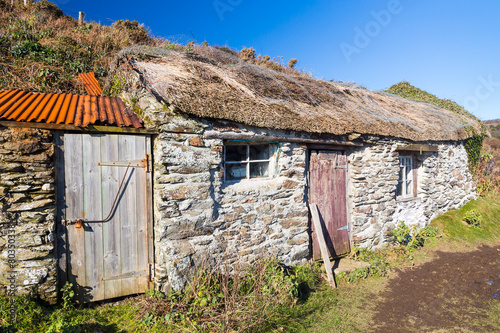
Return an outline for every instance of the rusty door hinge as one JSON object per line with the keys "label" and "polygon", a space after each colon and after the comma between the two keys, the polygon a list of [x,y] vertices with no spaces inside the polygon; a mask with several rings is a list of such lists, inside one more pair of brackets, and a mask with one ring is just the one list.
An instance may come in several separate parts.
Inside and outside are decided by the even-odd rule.
{"label": "rusty door hinge", "polygon": [[154,264],[150,263],[149,264],[149,277],[148,277],[150,282],[154,282],[154,272],[155,268]]}
{"label": "rusty door hinge", "polygon": [[146,159],[145,157],[146,163],[146,172],[152,172],[152,158],[151,154],[146,154]]}

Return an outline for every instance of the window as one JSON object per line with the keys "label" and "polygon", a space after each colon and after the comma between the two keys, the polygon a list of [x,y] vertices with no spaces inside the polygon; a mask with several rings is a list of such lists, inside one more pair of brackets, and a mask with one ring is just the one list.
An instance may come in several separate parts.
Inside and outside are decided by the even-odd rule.
{"label": "window", "polygon": [[230,181],[246,179],[261,178],[265,178],[270,177],[270,161],[272,153],[271,144],[227,144],[225,147],[225,179]]}
{"label": "window", "polygon": [[400,156],[399,159],[399,175],[397,187],[397,198],[409,198],[415,196],[414,186],[413,157],[411,156]]}

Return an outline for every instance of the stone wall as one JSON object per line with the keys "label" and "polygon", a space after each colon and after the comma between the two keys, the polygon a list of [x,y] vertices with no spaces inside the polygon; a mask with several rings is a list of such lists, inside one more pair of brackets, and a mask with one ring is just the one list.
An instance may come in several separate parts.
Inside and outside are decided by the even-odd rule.
{"label": "stone wall", "polygon": [[406,153],[397,151],[396,148],[413,142],[398,140],[380,139],[375,141],[370,147],[351,152],[349,159],[350,163],[350,172],[352,231],[354,245],[365,248],[376,248],[382,246],[390,241],[390,232],[401,221],[408,225],[416,225],[421,228],[429,224],[432,219],[449,210],[458,208],[467,202],[477,198],[475,185],[469,172],[467,154],[462,143],[455,143],[437,142],[432,144],[438,145],[438,152],[415,152],[418,184],[417,197],[404,200],[396,200],[396,190],[399,168],[399,155]]}
{"label": "stone wall", "polygon": [[156,138],[154,147],[155,165],[154,191],[155,205],[155,228],[156,280],[159,285],[179,289],[183,287],[190,268],[208,260],[224,266],[236,263],[249,263],[266,256],[273,256],[290,264],[299,262],[309,255],[308,212],[304,197],[305,185],[305,147],[291,144],[278,144],[277,161],[272,179],[245,180],[234,183],[223,181],[224,177],[222,160],[223,141],[204,138],[202,134],[180,134],[162,133]]}
{"label": "stone wall", "polygon": [[[7,293],[10,284],[9,277],[14,274],[13,280],[18,288],[17,295],[29,294],[52,303],[56,301],[57,294],[56,285],[56,260],[54,243],[55,225],[54,150],[51,133],[47,130],[20,128],[9,128],[1,127],[0,132],[0,229],[1,233],[0,242],[0,277],[1,293]],[[13,267],[9,265],[9,252],[14,258]]]}

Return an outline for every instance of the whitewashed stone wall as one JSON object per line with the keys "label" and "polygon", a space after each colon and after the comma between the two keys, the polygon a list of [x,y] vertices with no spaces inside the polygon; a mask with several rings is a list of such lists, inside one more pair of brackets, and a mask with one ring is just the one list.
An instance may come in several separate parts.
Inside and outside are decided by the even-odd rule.
{"label": "whitewashed stone wall", "polygon": [[221,265],[230,265],[237,262],[247,264],[266,256],[274,256],[289,264],[297,263],[307,258],[309,251],[308,212],[304,197],[305,185],[305,147],[291,144],[281,144],[277,153],[277,164],[273,178],[224,183],[222,157],[223,141],[206,139],[202,135],[161,133],[155,141],[155,171],[154,186],[155,208],[156,282],[165,288],[169,286],[179,289],[183,287],[190,268],[206,261],[215,262]]}
{"label": "whitewashed stone wall", "polygon": [[[248,264],[263,256],[274,256],[288,264],[298,263],[311,257],[306,176],[307,145],[280,143],[274,177],[266,180],[246,180],[235,183],[224,183],[223,164],[223,141],[205,138],[206,131],[226,131],[285,136],[294,134],[252,128],[228,123],[183,117],[178,111],[158,101],[147,91],[136,87],[121,96],[146,120],[148,127],[159,129],[161,133],[154,139],[154,191],[156,284],[163,290],[169,287],[181,289],[187,281],[190,269],[203,263],[226,266],[239,262]],[[376,248],[388,243],[391,231],[400,220],[410,224],[427,225],[433,217],[450,209],[455,208],[476,197],[474,184],[467,168],[467,157],[462,144],[439,143],[439,152],[418,155],[418,198],[402,202],[395,199],[399,168],[397,146],[415,142],[357,135],[352,138],[365,146],[358,148],[346,148],[349,162],[349,187],[348,192],[350,233],[355,247]]]}
{"label": "whitewashed stone wall", "polygon": [[415,152],[416,160],[418,189],[416,198],[401,200],[396,200],[396,190],[399,168],[399,155],[405,153],[396,151],[397,147],[412,143],[400,140],[381,139],[373,141],[373,145],[352,152],[349,157],[350,165],[350,173],[352,229],[353,242],[356,246],[364,248],[376,248],[382,246],[390,241],[391,230],[401,221],[408,225],[416,225],[421,228],[429,224],[432,219],[449,210],[459,208],[467,202],[477,198],[476,188],[469,171],[467,154],[462,143],[456,143],[436,142],[439,152]]}
{"label": "whitewashed stone wall", "polygon": [[0,128],[0,287],[0,292],[4,294],[11,291],[10,287],[13,283],[17,290],[14,295],[29,295],[39,298],[53,304],[57,298],[56,259],[54,241],[55,224],[54,149],[52,142],[52,134],[46,130],[19,128],[4,128]]}

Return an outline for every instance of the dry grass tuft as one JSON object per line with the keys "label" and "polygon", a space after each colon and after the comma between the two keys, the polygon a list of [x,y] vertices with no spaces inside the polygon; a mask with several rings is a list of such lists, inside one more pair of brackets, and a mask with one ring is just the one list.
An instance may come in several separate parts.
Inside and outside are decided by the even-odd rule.
{"label": "dry grass tuft", "polygon": [[[252,331],[265,331],[269,329],[275,329],[282,321],[288,310],[294,306],[303,288],[299,282],[304,282],[304,267],[299,273],[280,264],[274,259],[264,259],[255,263],[250,267],[234,266],[231,274],[224,270],[205,267],[198,270],[184,292],[170,290],[166,294],[154,293],[142,299],[138,318],[145,318],[156,317],[156,322],[164,320],[166,325],[182,327],[190,327],[195,330],[208,331],[222,331],[226,332],[237,331],[245,332]],[[320,283],[318,271],[311,267],[306,275],[317,277],[316,285]]]}

